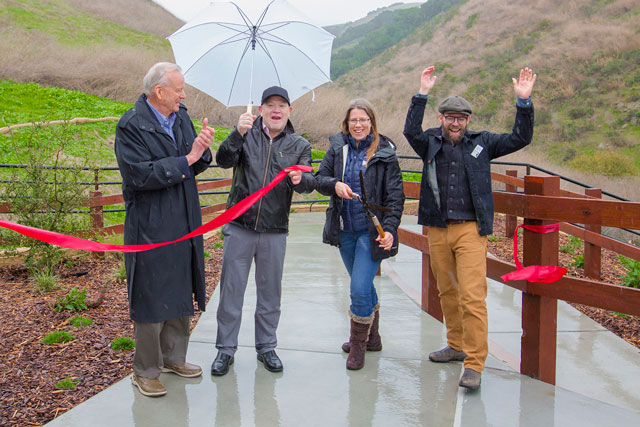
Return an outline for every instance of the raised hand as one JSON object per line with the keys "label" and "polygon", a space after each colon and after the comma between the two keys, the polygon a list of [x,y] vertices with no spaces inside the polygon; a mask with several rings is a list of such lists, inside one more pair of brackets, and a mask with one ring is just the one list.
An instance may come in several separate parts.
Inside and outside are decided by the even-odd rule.
{"label": "raised hand", "polygon": [[258,117],[253,115],[249,112],[244,112],[239,118],[237,125],[237,129],[240,134],[244,136],[248,130],[252,128],[254,120]]}
{"label": "raised hand", "polygon": [[537,74],[534,74],[532,69],[526,68],[520,70],[519,80],[512,78],[513,83],[515,92],[518,97],[523,98],[529,98],[531,95],[533,87],[537,78]]}
{"label": "raised hand", "polygon": [[194,139],[192,147],[190,153],[186,156],[188,164],[191,165],[196,162],[201,158],[203,154],[210,146],[213,141],[215,134],[215,129],[208,127],[208,118],[204,118],[202,128],[200,134]]}
{"label": "raised hand", "polygon": [[437,76],[431,76],[434,70],[434,66],[428,66],[421,74],[421,81],[419,93],[423,95],[428,94],[429,90],[434,86]]}

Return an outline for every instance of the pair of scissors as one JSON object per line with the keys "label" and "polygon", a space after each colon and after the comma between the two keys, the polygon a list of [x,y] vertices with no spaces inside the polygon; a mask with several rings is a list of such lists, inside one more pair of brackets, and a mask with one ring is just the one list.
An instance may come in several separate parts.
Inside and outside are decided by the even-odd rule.
{"label": "pair of scissors", "polygon": [[385,207],[375,204],[367,202],[364,178],[363,172],[361,169],[360,174],[360,182],[362,195],[361,196],[356,193],[350,191],[349,195],[359,201],[362,205],[365,212],[371,219],[378,232],[379,236],[384,239],[385,233],[376,215],[371,212],[370,209],[378,210],[385,212],[392,212],[392,208]]}

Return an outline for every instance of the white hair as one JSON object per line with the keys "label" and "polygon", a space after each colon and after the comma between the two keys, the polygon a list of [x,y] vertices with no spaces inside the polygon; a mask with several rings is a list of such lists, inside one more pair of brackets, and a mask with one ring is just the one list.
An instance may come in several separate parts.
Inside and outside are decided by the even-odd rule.
{"label": "white hair", "polygon": [[156,85],[165,86],[168,84],[168,79],[167,74],[178,71],[179,72],[183,72],[180,66],[176,64],[168,62],[158,62],[151,67],[145,76],[143,80],[144,93],[148,96],[152,96],[153,89]]}

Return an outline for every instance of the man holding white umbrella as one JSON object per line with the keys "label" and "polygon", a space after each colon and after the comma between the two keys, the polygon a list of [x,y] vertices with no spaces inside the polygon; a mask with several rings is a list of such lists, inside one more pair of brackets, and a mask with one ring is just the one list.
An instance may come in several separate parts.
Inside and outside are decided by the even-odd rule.
{"label": "man holding white umbrella", "polygon": [[[211,369],[212,375],[221,376],[227,373],[237,350],[244,295],[252,262],[255,260],[255,277],[257,293],[257,302],[255,314],[255,346],[259,359],[268,371],[281,372],[284,366],[275,351],[277,343],[276,332],[280,316],[281,284],[288,229],[288,218],[293,192],[308,193],[315,189],[315,180],[312,174],[291,170],[287,179],[280,183],[242,215],[223,227],[224,241],[219,303],[217,315],[218,327],[216,345],[218,352]],[[311,165],[311,147],[308,141],[295,133],[289,118],[292,110],[287,90],[274,86],[263,91],[259,117],[247,112],[240,116],[236,127],[222,143],[217,151],[216,162],[223,168],[233,168],[233,183],[227,203],[228,208],[263,187],[274,178],[278,172],[292,165]]]}

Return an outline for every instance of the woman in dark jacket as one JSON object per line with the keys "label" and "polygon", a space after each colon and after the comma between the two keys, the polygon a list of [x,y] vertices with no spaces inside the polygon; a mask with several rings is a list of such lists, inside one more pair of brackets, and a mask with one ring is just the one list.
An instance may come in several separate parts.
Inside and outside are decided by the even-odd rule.
{"label": "woman in dark jacket", "polygon": [[[351,303],[349,312],[351,329],[349,342],[342,344],[343,351],[348,352],[347,369],[357,370],[363,368],[365,350],[380,351],[382,346],[379,330],[379,304],[373,281],[382,259],[396,255],[398,248],[397,229],[400,223],[404,201],[402,179],[393,141],[378,133],[375,113],[370,103],[362,98],[351,101],[341,124],[341,132],[330,137],[330,146],[316,174],[318,192],[332,196],[326,215],[323,242],[339,247],[342,259],[351,277],[350,289]],[[365,192],[368,202],[390,208],[391,212],[370,210],[379,218],[385,237],[380,235],[355,195],[361,196],[360,170],[364,175]]]}

